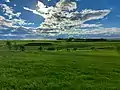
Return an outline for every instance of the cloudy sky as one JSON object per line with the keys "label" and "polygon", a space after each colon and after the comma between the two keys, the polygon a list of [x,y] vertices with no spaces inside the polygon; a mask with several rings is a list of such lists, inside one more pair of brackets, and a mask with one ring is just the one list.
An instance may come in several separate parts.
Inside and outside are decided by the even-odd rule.
{"label": "cloudy sky", "polygon": [[119,12],[120,5],[120,1],[118,0],[0,0],[0,39],[54,39],[60,37],[65,37],[88,38],[120,38],[120,10]]}

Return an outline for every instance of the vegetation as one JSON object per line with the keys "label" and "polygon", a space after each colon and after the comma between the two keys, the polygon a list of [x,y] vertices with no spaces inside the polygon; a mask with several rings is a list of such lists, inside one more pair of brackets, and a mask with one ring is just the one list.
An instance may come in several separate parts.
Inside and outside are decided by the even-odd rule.
{"label": "vegetation", "polygon": [[[120,88],[120,42],[108,41],[103,41],[87,42],[83,41],[79,42],[75,42],[72,38],[72,41],[56,40],[46,41],[48,40],[21,41],[0,41],[0,89],[3,90],[119,90]],[[12,48],[9,48],[9,44],[10,46]],[[46,44],[43,43],[48,43]]]}
{"label": "vegetation", "polygon": [[38,49],[42,51],[43,49],[43,47],[41,45]]}
{"label": "vegetation", "polygon": [[10,51],[11,49],[11,42],[10,41],[6,41],[6,46],[7,46]]}

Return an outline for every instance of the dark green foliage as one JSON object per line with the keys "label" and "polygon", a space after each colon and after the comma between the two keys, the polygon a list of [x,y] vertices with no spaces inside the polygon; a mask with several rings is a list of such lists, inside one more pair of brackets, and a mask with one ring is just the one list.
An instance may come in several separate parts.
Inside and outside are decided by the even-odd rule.
{"label": "dark green foliage", "polygon": [[96,47],[91,47],[92,50],[96,49],[94,48]]}
{"label": "dark green foliage", "polygon": [[120,46],[116,46],[116,49],[119,54],[120,52]]}
{"label": "dark green foliage", "polygon": [[65,41],[69,42],[74,41],[74,38],[69,38]]}
{"label": "dark green foliage", "polygon": [[54,47],[48,47],[47,50],[56,50],[56,48]]}
{"label": "dark green foliage", "polygon": [[15,50],[19,50],[19,46],[17,45],[13,45],[13,47]]}
{"label": "dark green foliage", "polygon": [[48,46],[53,44],[51,43],[43,43],[45,42],[41,43],[37,43],[36,42],[32,43],[28,43],[23,46]]}
{"label": "dark green foliage", "polygon": [[25,51],[25,47],[23,45],[19,45],[19,49],[22,51]]}
{"label": "dark green foliage", "polygon": [[38,48],[41,52],[43,49],[43,47],[41,46]]}
{"label": "dark green foliage", "polygon": [[78,50],[76,49],[78,48],[73,48],[74,51]]}
{"label": "dark green foliage", "polygon": [[12,47],[12,45],[10,41],[6,41],[6,46],[7,46],[10,51]]}
{"label": "dark green foliage", "polygon": [[65,50],[70,51],[70,49],[68,48]]}
{"label": "dark green foliage", "polygon": [[73,42],[71,41],[78,42],[96,42],[109,41],[120,41],[118,40],[108,40],[103,38],[99,39],[85,39],[75,38],[69,37],[71,38],[58,38],[55,40],[64,40],[68,42]]}
{"label": "dark green foliage", "polygon": [[16,43],[15,41],[14,44],[12,47],[16,50],[20,49],[19,48],[17,44]]}

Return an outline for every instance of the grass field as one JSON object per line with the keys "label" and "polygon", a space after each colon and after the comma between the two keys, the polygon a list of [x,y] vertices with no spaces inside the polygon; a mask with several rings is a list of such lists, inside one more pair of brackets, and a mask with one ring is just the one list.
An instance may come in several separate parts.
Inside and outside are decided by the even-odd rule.
{"label": "grass field", "polygon": [[[24,47],[27,49],[24,51],[8,50],[8,49],[5,45],[5,41],[0,41],[0,90],[119,90],[120,88],[120,55],[119,51],[115,48],[120,45],[120,42],[65,42],[45,41],[34,41],[37,42],[49,42],[53,43],[53,47],[57,48],[57,50],[41,50],[43,51],[38,50],[38,47]],[[17,41],[17,44],[25,44],[32,41]],[[70,50],[68,51],[65,49],[69,48]],[[73,50],[73,48],[77,48],[77,50]],[[93,48],[94,46],[94,49],[90,49]]]}

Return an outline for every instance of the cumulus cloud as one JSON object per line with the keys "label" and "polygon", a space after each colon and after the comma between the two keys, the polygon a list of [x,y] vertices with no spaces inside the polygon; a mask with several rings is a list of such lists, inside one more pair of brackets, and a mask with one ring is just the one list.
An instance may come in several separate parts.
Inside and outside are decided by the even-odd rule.
{"label": "cumulus cloud", "polygon": [[5,0],[5,2],[10,2],[10,0]]}
{"label": "cumulus cloud", "polygon": [[20,18],[19,19],[15,19],[9,20],[7,21],[11,22],[13,26],[19,26],[30,25],[34,25],[34,23],[29,23],[25,20]]}
{"label": "cumulus cloud", "polygon": [[12,23],[11,23],[8,21],[2,16],[0,16],[0,26],[2,27],[7,26],[8,27],[12,27]]}
{"label": "cumulus cloud", "polygon": [[[0,7],[1,11],[3,12],[5,16],[8,16],[7,20],[5,17],[1,16],[0,17],[0,26],[12,27],[16,27],[14,28],[19,27],[26,25],[26,26],[29,25],[34,25],[34,23],[30,23],[25,20],[20,18],[21,12],[16,12],[12,9],[13,8],[5,4],[1,4]],[[0,27],[0,29],[1,29],[1,28]]]}
{"label": "cumulus cloud", "polygon": [[[94,29],[81,29],[77,30],[77,28],[74,32],[74,30],[72,31],[73,30],[67,31],[62,31],[61,34],[64,35],[72,35],[70,36],[79,35],[108,35],[106,36],[111,35],[120,35],[120,28],[98,28]],[[59,34],[58,33],[58,35],[59,35]]]}
{"label": "cumulus cloud", "polygon": [[71,11],[77,8],[77,6],[76,2],[72,2],[71,0],[59,0],[61,1],[57,3],[56,6],[58,8],[62,10],[66,10]]}
{"label": "cumulus cloud", "polygon": [[71,0],[60,0],[54,7],[52,6],[48,7],[41,2],[39,0],[37,6],[36,4],[36,9],[34,10],[27,7],[24,7],[24,9],[29,11],[33,12],[33,13],[41,16],[45,19],[43,23],[41,23],[39,29],[37,29],[37,33],[41,33],[41,29],[46,30],[48,30],[43,32],[46,32],[48,34],[47,32],[49,31],[50,32],[55,32],[60,34],[66,32],[71,32],[71,30],[74,34],[79,28],[79,30],[83,27],[99,27],[103,26],[100,24],[96,25],[98,24],[83,24],[86,22],[92,20],[102,19],[103,18],[110,13],[110,10],[96,10],[86,9],[79,12],[77,10],[76,12],[77,6],[76,2],[75,2]]}
{"label": "cumulus cloud", "polygon": [[[12,27],[12,32],[14,32],[18,30],[22,30],[33,33],[37,35],[43,35],[44,37],[49,36],[66,35],[77,35],[86,34],[90,33],[93,34],[104,33],[102,32],[103,30],[105,34],[106,32],[107,34],[109,30],[105,29],[100,29],[98,28],[102,27],[102,24],[87,24],[86,22],[91,20],[95,20],[102,19],[110,13],[110,11],[109,9],[103,10],[98,10],[86,9],[81,11],[77,11],[77,3],[73,0],[59,0],[61,1],[57,2],[55,6],[51,6],[49,7],[42,3],[43,2],[38,1],[37,6],[36,4],[36,9],[32,9],[28,7],[22,7],[26,10],[38,15],[42,16],[44,19],[44,20],[40,25],[39,27],[35,28],[28,28],[23,25],[32,25],[35,23],[30,23],[25,20],[20,18],[21,12],[15,12],[12,7],[7,6],[9,5],[3,4],[0,6],[1,10],[5,13],[3,14],[9,18],[7,19],[2,16],[0,18],[0,26],[4,25],[7,26]],[[86,28],[97,28],[97,29],[93,29],[91,30]],[[117,31],[113,30],[115,32],[119,31],[117,29]],[[82,29],[85,28],[87,29]]]}
{"label": "cumulus cloud", "polygon": [[90,34],[105,34],[109,35],[114,34],[120,34],[120,28],[114,28],[116,27],[112,28],[109,28],[97,29],[89,31],[85,32],[87,33]]}
{"label": "cumulus cloud", "polygon": [[101,24],[83,24],[79,27],[83,28],[96,27],[101,27],[103,25]]}
{"label": "cumulus cloud", "polygon": [[21,34],[23,34],[23,35],[28,33],[32,33],[31,32],[33,33],[32,28],[33,30],[34,28],[33,27],[29,27],[30,25],[34,25],[34,23],[29,23],[29,22],[25,20],[20,18],[21,12],[17,12],[13,10],[14,9],[6,4],[0,4],[0,12],[4,13],[2,14],[4,15],[0,15],[0,32],[1,36],[0,34],[1,38],[3,36],[1,35],[11,36],[9,35],[14,36],[14,34],[17,36]]}
{"label": "cumulus cloud", "polygon": [[45,18],[51,17],[52,13],[51,15],[53,9],[55,8],[51,7],[46,8],[48,7],[46,6],[42,3],[42,2],[38,1],[38,4],[36,6],[36,10],[31,9],[27,7],[23,7],[24,9],[32,12],[35,14],[39,15]]}
{"label": "cumulus cloud", "polygon": [[4,14],[5,15],[9,17],[9,19],[11,19],[15,17],[19,17],[21,14],[21,12],[19,12],[15,13],[13,9],[11,8],[13,7],[9,7],[9,6],[5,4],[1,4],[0,7],[2,10]]}

